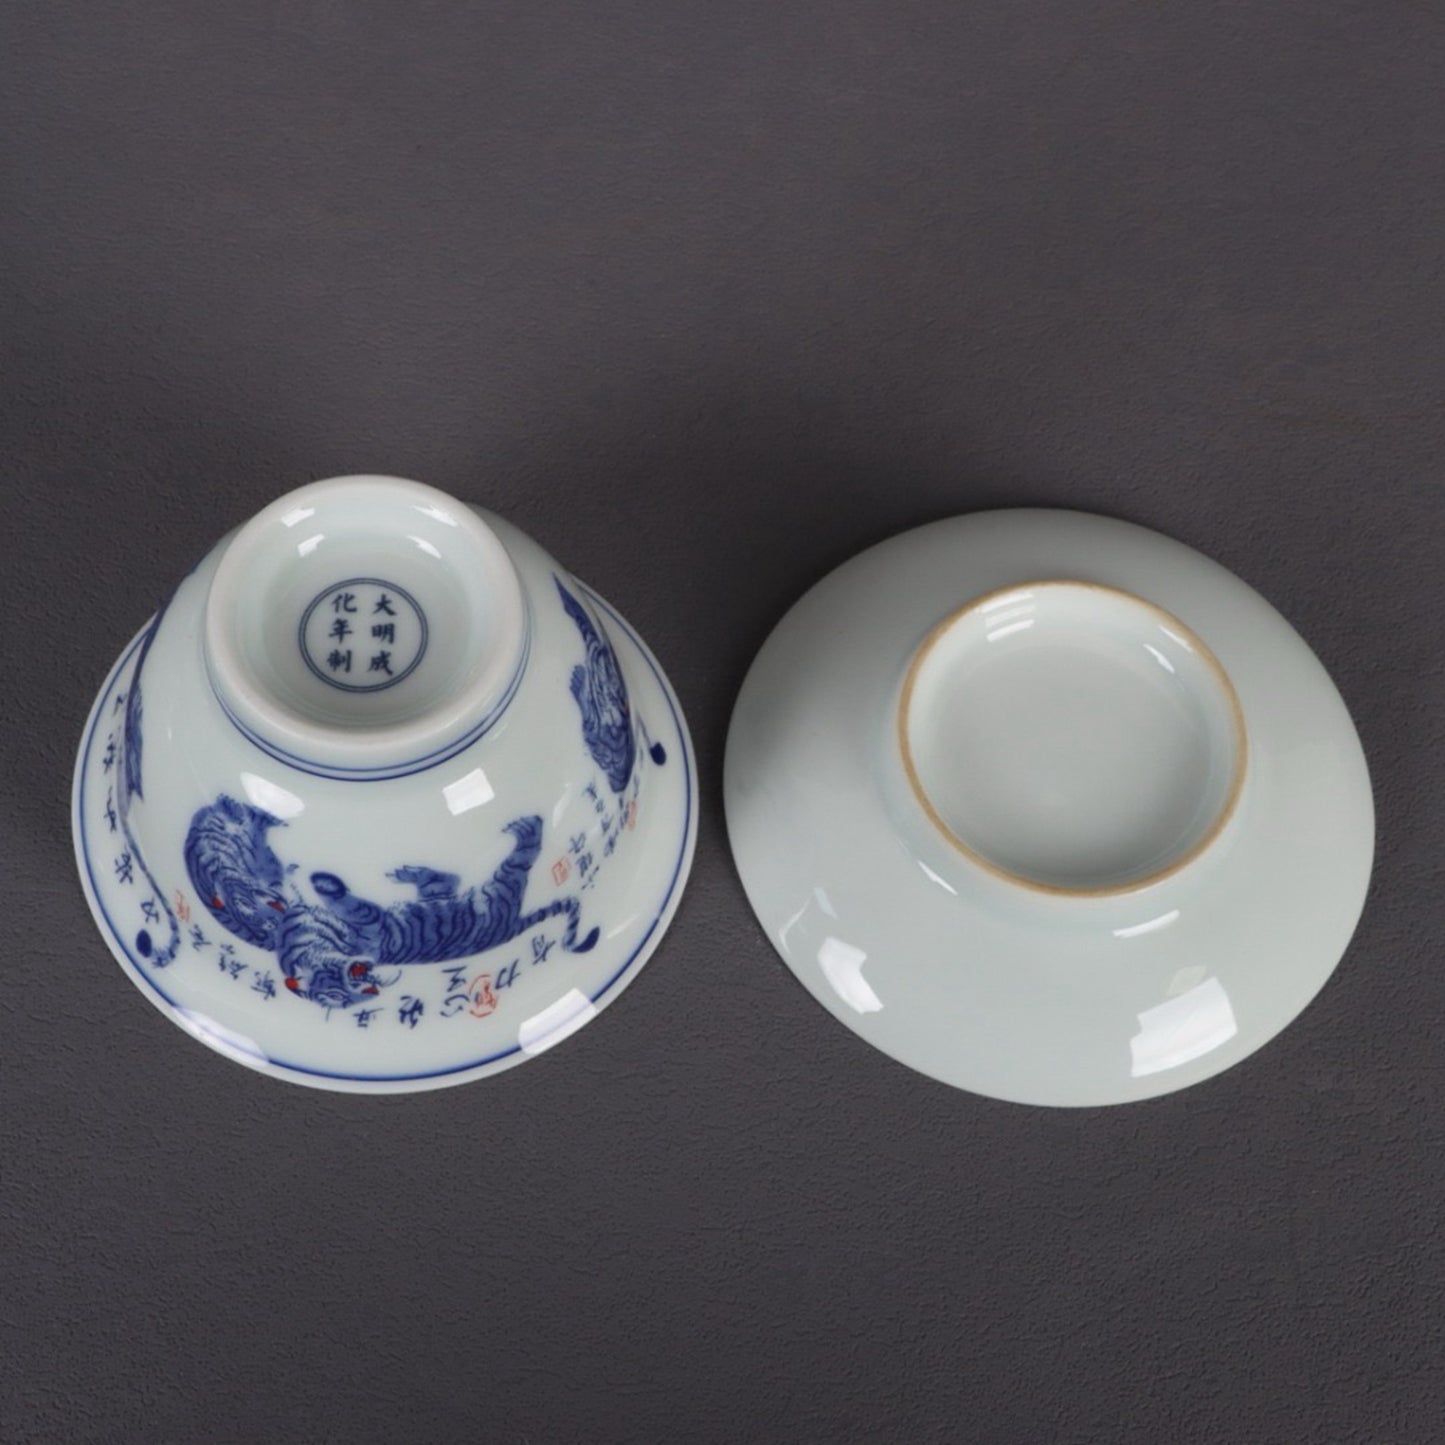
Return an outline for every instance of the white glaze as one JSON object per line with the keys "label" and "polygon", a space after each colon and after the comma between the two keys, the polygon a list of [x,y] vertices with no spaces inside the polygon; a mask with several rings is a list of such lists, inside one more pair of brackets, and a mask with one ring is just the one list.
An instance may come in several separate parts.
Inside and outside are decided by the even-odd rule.
{"label": "white glaze", "polygon": [[917,798],[946,837],[982,866],[1029,885],[1058,892],[1103,893],[1136,888],[1195,857],[1225,825],[1241,791],[1248,752],[1237,700],[1217,661],[1180,621],[1120,591],[1054,579],[1007,588],[970,603],[935,629],[913,658],[899,708],[899,745]]}
{"label": "white glaze", "polygon": [[1304,642],[1255,591],[1198,553],[1136,526],[1076,513],[1016,510],[947,520],[892,539],[845,564],[803,597],[766,642],[742,688],[729,736],[724,788],[730,838],[747,894],[776,949],[811,992],[848,1026],[891,1056],[955,1086],[1010,1100],[1063,1106],[1124,1102],[1193,1084],[1237,1062],[1287,1025],[1323,985],[1347,944],[1363,904],[1374,844],[1369,778],[1353,726],[1335,688]]}

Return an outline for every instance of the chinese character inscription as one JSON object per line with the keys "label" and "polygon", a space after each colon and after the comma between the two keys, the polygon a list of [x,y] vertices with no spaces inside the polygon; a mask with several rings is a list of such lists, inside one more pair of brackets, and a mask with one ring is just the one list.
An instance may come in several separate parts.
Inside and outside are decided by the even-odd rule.
{"label": "chinese character inscription", "polygon": [[344,691],[369,692],[391,687],[410,675],[422,661],[428,641],[428,621],[418,601],[406,590],[382,579],[355,578],[334,584],[313,599],[303,615],[298,632],[299,648],[310,672],[325,682]]}

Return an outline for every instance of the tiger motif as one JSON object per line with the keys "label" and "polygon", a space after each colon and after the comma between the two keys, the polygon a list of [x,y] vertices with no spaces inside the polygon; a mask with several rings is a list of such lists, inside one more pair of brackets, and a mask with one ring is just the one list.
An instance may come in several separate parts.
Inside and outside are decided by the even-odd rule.
{"label": "tiger motif", "polygon": [[580,632],[585,648],[585,662],[573,668],[568,685],[581,713],[583,738],[592,757],[615,793],[623,794],[631,778],[635,761],[636,745],[628,694],[615,654],[578,600],[554,577],[564,608]]}
{"label": "tiger motif", "polygon": [[514,838],[512,850],[487,881],[463,890],[459,876],[415,864],[396,869],[388,876],[416,890],[416,898],[385,906],[359,896],[336,874],[319,870],[309,875],[318,902],[307,901],[287,879],[289,872],[269,844],[268,833],[283,822],[269,813],[224,795],[196,812],[185,843],[185,862],[194,888],[215,919],[239,939],[276,953],[287,990],[326,1007],[344,1008],[373,997],[399,977],[402,966],[466,958],[499,946],[553,918],[566,919],[561,947],[576,954],[590,951],[600,935],[596,926],[579,939],[581,904],[575,896],[562,897],[530,912],[522,909],[527,882],[541,847],[542,819],[534,815],[512,820],[503,829]]}

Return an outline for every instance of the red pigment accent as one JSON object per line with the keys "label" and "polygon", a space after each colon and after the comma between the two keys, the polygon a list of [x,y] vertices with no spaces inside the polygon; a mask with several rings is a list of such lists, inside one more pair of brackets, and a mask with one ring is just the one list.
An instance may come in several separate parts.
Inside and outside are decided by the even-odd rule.
{"label": "red pigment accent", "polygon": [[286,988],[293,992],[299,992],[301,986],[299,980],[294,977],[287,977],[284,981]]}
{"label": "red pigment accent", "polygon": [[485,1017],[494,1012],[498,1005],[498,1000],[493,992],[491,974],[479,974],[473,981],[470,991],[472,1001],[469,1012],[475,1017]]}

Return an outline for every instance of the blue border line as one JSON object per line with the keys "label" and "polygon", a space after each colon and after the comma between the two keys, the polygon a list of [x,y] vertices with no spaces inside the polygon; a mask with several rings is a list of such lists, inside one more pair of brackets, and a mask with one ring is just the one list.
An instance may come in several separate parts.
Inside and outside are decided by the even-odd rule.
{"label": "blue border line", "polygon": [[[685,789],[685,805],[681,847],[663,899],[655,917],[625,962],[588,999],[594,1005],[626,974],[651,939],[673,899],[688,850],[693,811],[692,760],[690,744],[667,680],[630,625],[604,600],[581,583],[577,584],[591,602],[605,610],[633,643],[659,683],[677,731]],[[361,1083],[397,1083],[443,1078],[476,1070],[523,1052],[521,1044],[472,1062],[443,1069],[410,1074],[348,1074],[297,1065],[239,1045],[234,1039],[218,1036],[194,1019],[195,1027],[224,1046],[215,1050],[234,1060],[239,1053],[272,1067],[314,1077]],[[190,1012],[169,996],[130,953],[104,904],[92,865],[86,825],[86,799],[91,751],[103,712],[98,705],[83,746],[75,823],[80,831],[81,846],[94,910],[100,913],[115,945],[125,954],[138,980],[142,980],[173,1010],[191,1017]],[[102,700],[108,697],[122,670],[146,636],[144,629],[114,666],[99,696]]]}
{"label": "blue border line", "polygon": [[[416,775],[451,759],[480,739],[496,723],[515,697],[529,663],[532,638],[530,609],[529,605],[523,653],[505,693],[481,721],[459,739],[421,758],[398,764],[381,765],[370,769],[326,769],[276,746],[252,731],[230,710],[207,669],[207,676],[213,695],[227,719],[248,741],[265,753],[295,770],[311,776],[335,780],[363,782],[386,781]],[[631,634],[626,623],[620,623]]]}
{"label": "blue border line", "polygon": [[[425,655],[429,637],[429,629],[425,613],[410,593],[396,584],[377,578],[350,578],[325,589],[315,597],[304,612],[298,628],[298,648],[308,668],[318,679],[339,690],[356,693],[375,693],[399,684],[415,670]],[[370,685],[344,683],[320,670],[312,657],[306,644],[306,634],[310,618],[322,601],[329,595],[347,587],[357,585],[373,585],[395,592],[411,606],[421,625],[421,643],[413,659],[401,673],[388,677],[388,681]]]}

